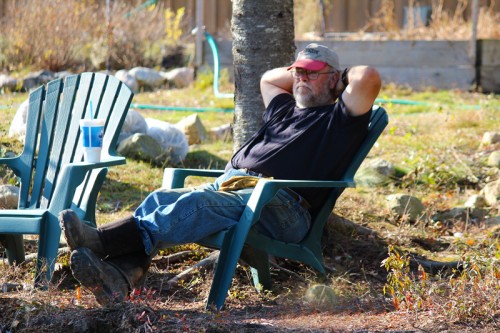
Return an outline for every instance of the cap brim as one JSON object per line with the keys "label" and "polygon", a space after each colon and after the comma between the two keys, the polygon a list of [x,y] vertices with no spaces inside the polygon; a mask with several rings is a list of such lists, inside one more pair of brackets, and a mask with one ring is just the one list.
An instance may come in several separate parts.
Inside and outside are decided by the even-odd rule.
{"label": "cap brim", "polygon": [[297,67],[299,68],[303,68],[307,70],[319,71],[320,70],[327,66],[327,63],[324,62],[311,59],[301,59],[296,61],[291,65],[291,66],[286,69],[289,70]]}

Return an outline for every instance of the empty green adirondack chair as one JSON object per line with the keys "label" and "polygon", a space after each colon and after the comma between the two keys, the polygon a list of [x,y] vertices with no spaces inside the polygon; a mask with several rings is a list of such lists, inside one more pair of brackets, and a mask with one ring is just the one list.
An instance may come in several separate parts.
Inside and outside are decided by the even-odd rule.
{"label": "empty green adirondack chair", "polygon": [[[10,264],[23,262],[25,258],[22,234],[38,234],[38,253],[35,278],[38,284],[51,277],[57,255],[61,231],[58,222],[58,214],[64,209],[73,208],[83,220],[95,222],[95,207],[98,193],[104,181],[108,166],[125,164],[125,158],[117,155],[115,149],[118,137],[134,93],[115,77],[99,73],[84,73],[66,77],[64,81],[60,79],[54,80],[30,93],[24,148],[19,156],[11,158],[0,158],[0,163],[12,169],[20,182],[18,209],[0,210],[0,241],[6,249]],[[101,162],[97,163],[82,163],[83,150],[80,141],[79,119],[90,117],[89,104],[91,100],[94,110],[94,118],[106,119]]]}
{"label": "empty green adirondack chair", "polygon": [[[388,123],[388,117],[386,111],[381,107],[374,105],[368,134],[341,180],[335,181],[281,180],[260,179],[257,184],[237,225],[233,227],[211,235],[197,243],[204,246],[220,249],[220,254],[207,304],[207,308],[221,309],[224,304],[240,254],[245,261],[250,265],[255,286],[261,285],[264,289],[269,289],[271,285],[268,255],[296,260],[307,264],[313,267],[326,277],[326,272],[324,268],[321,241],[324,227],[337,199],[346,187],[355,187],[354,175],[376,141]],[[324,187],[331,188],[330,194],[320,210],[312,213],[313,220],[311,229],[307,236],[299,243],[286,243],[269,238],[250,229],[251,225],[258,221],[263,206],[283,187]],[[183,188],[186,177],[193,176],[215,177],[222,174],[223,170],[204,170],[167,168],[164,173],[163,188]]]}

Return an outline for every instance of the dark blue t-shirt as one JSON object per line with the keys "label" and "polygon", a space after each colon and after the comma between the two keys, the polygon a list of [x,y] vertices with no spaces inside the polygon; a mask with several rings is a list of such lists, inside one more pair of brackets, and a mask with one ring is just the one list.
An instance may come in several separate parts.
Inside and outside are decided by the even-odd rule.
{"label": "dark blue t-shirt", "polygon": [[[336,180],[341,178],[365,136],[368,128],[371,112],[358,117],[348,116],[345,105],[341,99],[333,105],[299,109],[292,95],[286,94],[280,94],[272,100],[263,116],[265,123],[263,127],[255,134],[236,152],[231,161],[233,168],[247,168],[265,175],[278,179]],[[296,192],[300,193],[315,209],[323,202],[326,191],[322,190],[296,188]]]}

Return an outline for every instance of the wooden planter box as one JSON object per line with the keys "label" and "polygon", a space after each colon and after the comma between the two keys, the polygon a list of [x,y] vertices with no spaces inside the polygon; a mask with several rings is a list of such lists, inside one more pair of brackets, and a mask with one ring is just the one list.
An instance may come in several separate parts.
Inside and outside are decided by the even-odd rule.
{"label": "wooden planter box", "polygon": [[[384,84],[391,83],[408,86],[415,90],[420,90],[429,88],[471,90],[478,84],[483,92],[500,92],[500,40],[479,40],[477,47],[477,61],[469,56],[470,41],[361,41],[323,40],[318,42],[333,49],[339,54],[341,66],[344,67],[363,64],[374,66],[380,71]],[[232,42],[227,40],[217,40],[221,68],[232,67]],[[213,68],[213,62],[212,55],[209,47],[205,44],[204,59]],[[311,41],[296,41],[297,51],[302,49]]]}

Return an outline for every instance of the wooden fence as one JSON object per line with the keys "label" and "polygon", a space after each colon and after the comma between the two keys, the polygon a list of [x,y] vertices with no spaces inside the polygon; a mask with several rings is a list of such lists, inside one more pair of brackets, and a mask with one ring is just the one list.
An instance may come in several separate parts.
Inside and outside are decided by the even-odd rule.
{"label": "wooden fence", "polygon": [[[431,87],[438,89],[452,89],[469,90],[479,85],[484,92],[491,92],[500,93],[500,40],[478,40],[476,60],[470,57],[470,41],[354,41],[332,40],[326,39],[318,42],[335,50],[339,54],[341,68],[356,65],[370,65],[375,67],[380,71],[384,84],[391,83],[408,86],[416,90],[425,89]],[[232,71],[233,62],[232,55],[232,42],[228,40],[218,40],[219,56],[221,67]],[[204,49],[204,59],[209,66],[213,66],[213,60],[210,48],[206,43]],[[310,41],[296,41],[297,50],[303,49]]]}
{"label": "wooden fence", "polygon": [[[364,27],[373,16],[380,10],[383,0],[323,0],[325,4],[325,32],[355,32]],[[203,0],[204,13],[203,14],[203,21],[208,32],[217,36],[228,36],[232,12],[232,0]],[[175,10],[181,7],[185,7],[187,25],[194,28],[196,25],[196,0],[157,0],[158,6]],[[411,0],[394,0],[394,14],[399,27],[404,27],[408,13],[407,9]],[[434,0],[415,0],[414,5],[419,7],[421,11],[420,15],[426,16],[426,8],[429,8]],[[443,0],[443,10],[453,13],[461,1],[453,0]],[[479,0],[480,6],[489,6],[494,5],[494,11],[500,11],[500,0]],[[0,0],[0,19],[4,14],[7,3],[20,0]],[[470,17],[471,7],[472,0],[468,0],[468,4],[464,12],[464,16]],[[133,4],[138,5],[145,2],[145,0],[111,0],[114,1],[127,1]],[[320,9],[319,0],[313,0],[318,2],[318,12]],[[297,2],[304,0],[295,0]],[[103,6],[105,1],[102,1]]]}

